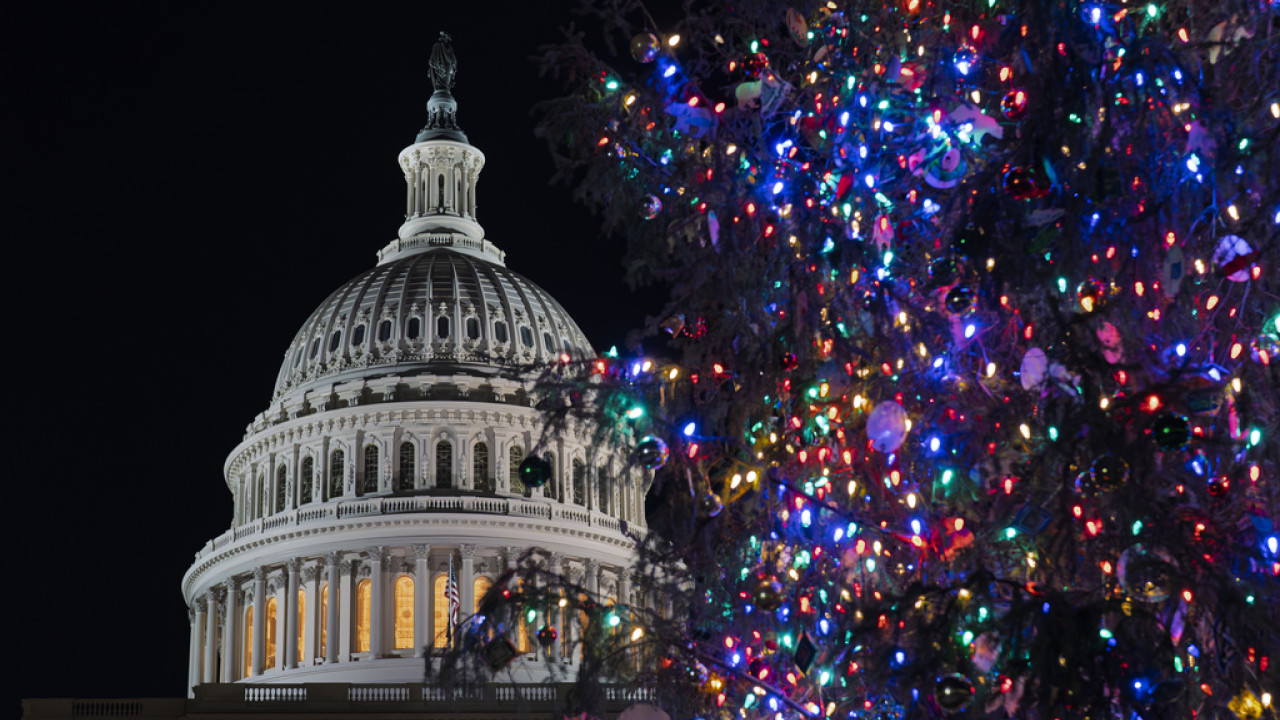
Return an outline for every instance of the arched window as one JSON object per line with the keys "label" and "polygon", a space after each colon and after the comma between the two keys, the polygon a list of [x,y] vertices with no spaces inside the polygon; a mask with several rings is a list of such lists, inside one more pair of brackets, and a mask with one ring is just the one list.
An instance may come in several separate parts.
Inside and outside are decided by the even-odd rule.
{"label": "arched window", "polygon": [[607,466],[602,466],[598,468],[598,509],[604,513],[610,513],[610,499],[611,485],[609,477],[609,470]]}
{"label": "arched window", "polygon": [[364,324],[359,324],[353,331],[351,344],[354,346],[359,346],[363,344],[365,337],[366,328]]}
{"label": "arched window", "polygon": [[340,449],[334,449],[330,455],[329,472],[328,493],[330,498],[334,498],[342,496],[343,492],[343,481],[345,470],[345,460],[344,451]]}
{"label": "arched window", "polygon": [[442,212],[444,208],[444,178],[443,174],[438,175],[437,202],[437,212]]}
{"label": "arched window", "polygon": [[390,319],[385,319],[380,322],[378,329],[378,340],[384,343],[389,342],[392,336],[393,324]]}
{"label": "arched window", "polygon": [[254,612],[251,604],[246,610],[244,616],[244,647],[243,658],[242,677],[249,677],[252,673],[253,626]]}
{"label": "arched window", "polygon": [[476,490],[488,492],[493,492],[493,482],[490,472],[489,453],[487,443],[479,442],[474,446],[473,455],[473,483]]}
{"label": "arched window", "polygon": [[277,602],[275,596],[267,600],[264,628],[265,634],[265,654],[263,660],[264,669],[274,668],[276,664],[277,648]]}
{"label": "arched window", "polygon": [[473,582],[473,594],[474,602],[473,613],[479,613],[482,600],[493,584],[491,579],[484,576],[476,576]]}
{"label": "arched window", "polygon": [[377,445],[368,445],[364,449],[363,475],[361,487],[361,494],[371,494],[377,492],[378,488],[379,472],[379,453]]}
{"label": "arched window", "polygon": [[579,459],[575,458],[572,462],[572,476],[573,502],[578,505],[583,506],[587,505],[586,490],[586,471],[585,464]]}
{"label": "arched window", "polygon": [[548,451],[544,453],[544,458],[551,467],[551,476],[543,487],[544,493],[547,498],[554,499],[558,499],[557,483],[556,460],[554,453]]}
{"label": "arched window", "polygon": [[394,649],[411,649],[415,647],[414,626],[414,597],[415,593],[414,580],[406,575],[402,575],[395,581],[394,600],[394,636],[395,640]]}
{"label": "arched window", "polygon": [[317,338],[313,340],[309,353],[309,359],[313,359],[317,356],[320,345],[320,340],[321,339]]}
{"label": "arched window", "polygon": [[299,498],[301,504],[313,501],[313,488],[314,460],[310,455],[304,457],[301,464],[300,483],[300,493]]}
{"label": "arched window", "polygon": [[530,348],[534,346],[534,338],[532,330],[528,327],[521,327],[520,330],[521,341],[524,346]]}
{"label": "arched window", "polygon": [[[421,319],[414,317],[409,319],[407,324],[406,335],[408,339],[413,340],[418,339],[421,333]],[[388,328],[388,338],[390,333],[390,321],[386,321]]]}
{"label": "arched window", "polygon": [[466,320],[466,335],[471,340],[478,340],[480,337],[480,324],[478,319],[474,317],[471,317]]}
{"label": "arched window", "polygon": [[368,578],[358,583],[356,595],[356,615],[355,652],[368,652],[370,648],[371,606],[371,582]]}
{"label": "arched window", "polygon": [[416,468],[415,448],[413,442],[405,441],[399,445],[399,474],[397,480],[397,491],[408,491],[413,489],[415,480]]}
{"label": "arched window", "polygon": [[322,585],[320,593],[319,620],[319,627],[320,635],[318,651],[318,657],[327,657],[328,594],[328,588],[327,583]]}
{"label": "arched window", "polygon": [[306,608],[306,598],[304,589],[299,589],[297,593],[297,625],[298,629],[297,642],[297,662],[302,663],[304,658],[305,644]]}
{"label": "arched window", "polygon": [[453,461],[452,444],[446,440],[437,441],[435,456],[435,487],[440,488],[453,488]]}
{"label": "arched window", "polygon": [[446,594],[447,574],[441,573],[433,580],[433,610],[432,627],[433,645],[437,648],[443,648],[447,646],[449,637],[448,626],[449,609]]}
{"label": "arched window", "polygon": [[438,338],[443,339],[448,338],[450,334],[450,325],[448,317],[444,316],[439,316],[436,321],[436,334]]}
{"label": "arched window", "polygon": [[519,446],[512,446],[509,451],[509,457],[508,462],[510,493],[522,495],[525,497],[530,497],[530,489],[524,485],[520,478],[519,472],[519,468],[524,456],[523,449]]}
{"label": "arched window", "polygon": [[331,336],[328,347],[328,351],[331,353],[337,351],[340,345],[341,337],[341,331],[334,331]]}
{"label": "arched window", "polygon": [[275,500],[275,513],[283,512],[285,508],[287,472],[286,466],[282,465],[278,467],[276,475]]}
{"label": "arched window", "polygon": [[553,339],[550,333],[544,331],[543,337],[545,350],[549,353],[554,352],[555,348]]}
{"label": "arched window", "polygon": [[502,321],[498,321],[494,323],[494,339],[499,343],[504,344],[508,342],[508,335],[506,323]]}

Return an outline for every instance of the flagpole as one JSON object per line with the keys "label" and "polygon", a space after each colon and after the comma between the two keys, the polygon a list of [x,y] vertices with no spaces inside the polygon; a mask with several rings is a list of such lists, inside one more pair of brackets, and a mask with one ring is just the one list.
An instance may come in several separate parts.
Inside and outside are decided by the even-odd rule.
{"label": "flagpole", "polygon": [[452,552],[449,553],[449,573],[447,583],[446,594],[448,597],[446,601],[448,605],[446,612],[447,640],[448,647],[452,648],[453,642],[453,607],[452,594],[455,590],[456,585],[456,581],[454,573],[454,557]]}

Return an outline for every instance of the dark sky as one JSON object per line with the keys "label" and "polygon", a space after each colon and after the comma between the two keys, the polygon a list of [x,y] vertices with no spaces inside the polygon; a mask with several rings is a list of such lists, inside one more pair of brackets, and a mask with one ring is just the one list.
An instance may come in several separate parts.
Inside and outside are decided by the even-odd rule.
{"label": "dark sky", "polygon": [[632,297],[621,287],[621,251],[562,185],[550,186],[551,156],[532,132],[531,105],[558,90],[539,78],[531,56],[574,17],[566,5],[422,2],[382,8],[257,3],[251,6],[21,3],[5,12],[0,43],[4,138],[3,237],[8,248],[8,388],[19,400],[7,423],[8,603],[7,716],[18,717],[18,697],[173,697],[184,693],[189,629],[179,581],[198,548],[229,526],[232,499],[222,480],[222,464],[252,418],[266,408],[285,346],[309,314],[332,290],[375,263],[375,252],[394,236],[403,216],[404,183],[395,159],[425,122],[430,47],[440,29],[452,32],[460,66],[455,89],[461,126],[488,158],[478,187],[479,219],[514,268],[551,292],[577,320],[598,350],[618,342],[657,308],[655,293]]}

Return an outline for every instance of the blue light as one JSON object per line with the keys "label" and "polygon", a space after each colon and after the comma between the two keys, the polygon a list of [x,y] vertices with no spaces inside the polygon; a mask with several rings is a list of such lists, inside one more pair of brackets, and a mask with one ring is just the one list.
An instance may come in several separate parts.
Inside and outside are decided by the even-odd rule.
{"label": "blue light", "polygon": [[1183,75],[1179,69],[1175,69],[1173,73],[1173,78],[1180,83],[1183,79]]}
{"label": "blue light", "polygon": [[806,528],[810,526],[812,521],[811,515],[811,511],[807,508],[802,511],[801,518],[801,524]]}
{"label": "blue light", "polygon": [[1187,353],[1187,348],[1185,343],[1178,343],[1175,349],[1175,351],[1179,357],[1184,357]]}
{"label": "blue light", "polygon": [[876,183],[875,175],[869,173],[865,176],[864,181],[868,188],[874,188]]}
{"label": "blue light", "polygon": [[1095,227],[1098,222],[1100,218],[1100,214],[1096,212],[1092,214],[1090,221],[1090,228],[1091,230]]}
{"label": "blue light", "polygon": [[935,436],[930,439],[929,444],[929,448],[931,452],[937,453],[940,448],[941,443],[939,438]]}
{"label": "blue light", "polygon": [[834,542],[839,543],[844,537],[844,528],[836,528],[834,535]]}
{"label": "blue light", "polygon": [[913,534],[918,535],[920,534],[922,529],[922,525],[919,519],[913,519],[911,522],[911,526]]}
{"label": "blue light", "polygon": [[696,430],[696,423],[690,420],[684,427],[682,433],[687,437],[692,436]]}
{"label": "blue light", "polygon": [[1042,613],[1046,614],[1049,612],[1050,608],[1050,603],[1046,601],[1046,602],[1043,603],[1042,608]]}
{"label": "blue light", "polygon": [[823,253],[827,253],[833,250],[835,246],[834,241],[830,237],[826,237],[821,252]]}
{"label": "blue light", "polygon": [[868,155],[868,149],[866,145],[860,145],[858,152],[860,159],[866,159]]}
{"label": "blue light", "polygon": [[1101,22],[1102,10],[1100,7],[1094,6],[1087,10],[1090,22],[1096,25]]}
{"label": "blue light", "polygon": [[882,124],[883,129],[888,132],[892,132],[894,129],[893,123],[885,120]]}
{"label": "blue light", "polygon": [[905,652],[901,650],[899,650],[895,653],[894,658],[895,662],[900,665],[904,663],[906,659]]}
{"label": "blue light", "polygon": [[829,633],[830,627],[828,620],[824,618],[819,623],[819,628],[820,632],[824,635]]}
{"label": "blue light", "polygon": [[676,73],[676,68],[674,65],[670,65],[664,70],[663,75],[664,78],[669,78]]}
{"label": "blue light", "polygon": [[738,653],[734,653],[730,658],[730,665],[735,666],[741,662],[741,655]]}
{"label": "blue light", "polygon": [[783,190],[784,185],[781,181],[777,181],[773,187],[772,191],[774,195],[778,194]]}
{"label": "blue light", "polygon": [[1144,74],[1141,72],[1137,72],[1135,76],[1137,86],[1139,87],[1143,86],[1144,82]]}
{"label": "blue light", "polygon": [[976,325],[970,324],[965,327],[964,334],[966,339],[972,338],[976,332]]}
{"label": "blue light", "polygon": [[847,127],[850,117],[849,113],[850,112],[846,111],[841,114],[840,119],[840,125],[843,127]]}
{"label": "blue light", "polygon": [[939,357],[934,360],[933,365],[935,369],[943,367],[943,358]]}
{"label": "blue light", "polygon": [[1193,645],[1188,645],[1188,654],[1194,657],[1199,658],[1200,654],[1197,646]]}
{"label": "blue light", "polygon": [[1189,170],[1194,173],[1199,173],[1200,161],[1197,155],[1193,153],[1188,158],[1186,161],[1186,165]]}
{"label": "blue light", "polygon": [[1269,554],[1274,555],[1280,552],[1280,537],[1273,535],[1266,539],[1266,547]]}
{"label": "blue light", "polygon": [[867,97],[864,94],[859,97],[859,102],[860,106],[864,108],[867,107],[868,101]]}

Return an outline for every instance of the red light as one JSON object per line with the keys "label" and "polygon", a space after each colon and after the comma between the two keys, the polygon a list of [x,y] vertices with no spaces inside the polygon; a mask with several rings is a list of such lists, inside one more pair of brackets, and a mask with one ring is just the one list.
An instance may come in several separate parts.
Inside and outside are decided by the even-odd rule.
{"label": "red light", "polygon": [[718,114],[724,112],[726,106],[724,102],[718,102],[714,107],[714,112]]}

